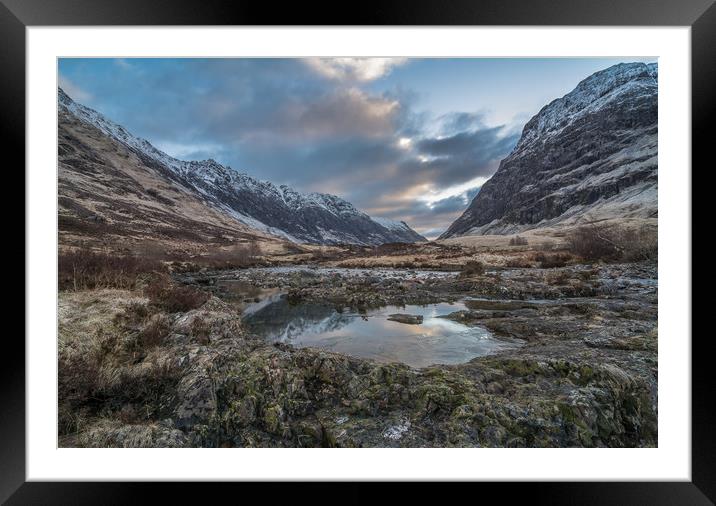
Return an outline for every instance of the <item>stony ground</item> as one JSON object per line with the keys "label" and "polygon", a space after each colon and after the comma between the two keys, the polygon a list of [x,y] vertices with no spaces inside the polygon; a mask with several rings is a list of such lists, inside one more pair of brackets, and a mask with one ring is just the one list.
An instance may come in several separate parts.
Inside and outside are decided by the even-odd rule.
{"label": "stony ground", "polygon": [[[201,308],[181,313],[151,312],[140,292],[110,290],[61,293],[59,309],[60,353],[60,446],[188,446],[221,447],[245,446],[430,447],[460,446],[513,447],[625,447],[657,445],[657,307],[656,264],[636,264],[569,265],[556,268],[521,267],[492,269],[480,274],[420,275],[407,271],[400,277],[327,273],[319,270],[272,273],[265,270],[184,274],[177,278],[214,295]],[[283,290],[296,301],[320,301],[359,307],[469,299],[468,309],[445,316],[465,323],[484,326],[499,337],[523,339],[526,345],[458,365],[413,369],[401,364],[382,364],[310,348],[297,349],[285,344],[269,345],[245,332],[235,302],[216,280],[231,275],[254,287]]]}

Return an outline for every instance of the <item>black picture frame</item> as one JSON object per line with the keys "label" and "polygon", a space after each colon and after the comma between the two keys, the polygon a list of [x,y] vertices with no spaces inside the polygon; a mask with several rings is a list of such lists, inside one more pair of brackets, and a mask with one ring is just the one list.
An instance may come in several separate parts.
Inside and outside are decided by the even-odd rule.
{"label": "black picture frame", "polygon": [[[15,168],[25,164],[25,30],[27,26],[103,25],[461,25],[690,26],[692,39],[692,165],[711,161],[709,127],[715,112],[716,70],[716,4],[711,0],[457,0],[451,2],[363,1],[357,9],[329,9],[323,4],[289,3],[279,6],[267,2],[196,0],[0,0],[0,67],[3,71],[0,124],[7,151],[15,155]],[[558,504],[713,504],[716,500],[716,457],[713,377],[708,350],[710,337],[706,334],[692,337],[692,482],[651,482],[480,484],[483,490],[510,489],[510,494],[527,494],[531,502]],[[115,483],[51,483],[25,482],[25,346],[17,335],[5,332],[5,362],[0,369],[2,400],[0,414],[0,500],[12,504],[96,503],[121,504],[147,497],[147,489],[159,485]],[[380,496],[371,491],[351,485],[351,493],[342,492],[345,502],[368,502]],[[161,491],[188,501],[191,497],[185,484]],[[317,484],[302,484],[304,492],[318,499]],[[240,484],[244,496],[255,488],[267,485]],[[426,490],[419,485],[412,489],[425,498]],[[668,336],[686,340],[692,336]],[[224,484],[225,489],[236,484]]]}

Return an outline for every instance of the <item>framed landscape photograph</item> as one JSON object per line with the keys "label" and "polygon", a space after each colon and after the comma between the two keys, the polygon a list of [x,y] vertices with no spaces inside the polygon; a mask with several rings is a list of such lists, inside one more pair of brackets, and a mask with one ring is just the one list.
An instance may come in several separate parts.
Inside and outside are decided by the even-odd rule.
{"label": "framed landscape photograph", "polygon": [[61,2],[3,2],[3,128],[24,163],[26,194],[26,342],[17,346],[5,384],[2,498],[10,504],[101,501],[125,504],[139,492],[128,483],[96,487],[76,481],[512,481],[593,483],[531,484],[526,492],[549,504],[588,503],[713,504],[712,380],[703,361],[707,355],[691,330],[692,161],[705,152],[705,125],[713,112],[715,7],[709,2],[630,1],[617,11],[596,3],[530,2],[459,2],[439,9],[393,3],[367,9],[354,20],[312,18],[309,10],[270,13],[211,1],[199,11],[190,3]]}

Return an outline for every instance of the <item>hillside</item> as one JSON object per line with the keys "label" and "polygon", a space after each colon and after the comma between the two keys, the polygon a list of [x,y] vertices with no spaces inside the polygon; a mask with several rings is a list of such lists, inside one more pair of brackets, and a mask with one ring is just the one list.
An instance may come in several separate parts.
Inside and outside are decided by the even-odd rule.
{"label": "hillside", "polygon": [[584,80],[571,92],[547,105],[526,124],[519,142],[510,155],[503,160],[494,176],[486,182],[461,217],[456,220],[440,238],[449,238],[467,235],[508,234],[535,228],[613,218],[653,218],[657,216],[657,149],[658,73],[656,64],[632,63],[616,65],[594,74]]}
{"label": "hillside", "polygon": [[[300,193],[285,185],[277,186],[270,182],[261,181],[211,160],[184,161],[173,158],[95,111],[76,103],[59,89],[60,175],[61,230],[78,232],[102,222],[117,234],[149,224],[155,232],[196,239],[203,234],[247,233],[272,236],[297,243],[374,245],[391,242],[417,242],[426,240],[406,224],[373,219],[340,197],[321,193]],[[92,212],[97,206],[105,212]]]}

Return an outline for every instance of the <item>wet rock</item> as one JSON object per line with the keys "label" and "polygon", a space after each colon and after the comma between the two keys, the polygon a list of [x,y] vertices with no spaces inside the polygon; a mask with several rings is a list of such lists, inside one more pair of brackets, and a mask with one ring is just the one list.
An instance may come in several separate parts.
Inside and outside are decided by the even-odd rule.
{"label": "wet rock", "polygon": [[423,315],[416,315],[396,313],[394,314],[390,314],[387,319],[391,321],[394,321],[399,323],[416,325],[423,323]]}
{"label": "wet rock", "polygon": [[[97,410],[71,440],[75,446],[386,447],[506,447],[636,447],[657,445],[657,315],[656,266],[595,265],[593,279],[629,278],[617,286],[617,296],[576,297],[569,286],[552,287],[540,269],[517,268],[477,280],[435,279],[404,290],[404,278],[367,285],[361,276],[324,277],[296,276],[292,290],[300,295],[299,304],[318,301],[331,309],[375,304],[426,303],[472,297],[479,300],[468,310],[448,315],[461,323],[479,325],[499,335],[526,341],[523,346],[461,364],[413,369],[401,364],[383,364],[320,350],[268,343],[256,338],[231,305],[215,297],[196,310],[170,317],[171,336],[146,354],[112,357],[124,365],[94,397]],[[288,282],[285,275],[245,270],[236,275],[266,289]],[[142,407],[143,420],[119,421],[119,408],[126,403]],[[204,321],[210,339],[202,343],[195,335],[198,320]],[[77,320],[86,319],[87,307],[77,307]],[[121,319],[106,326],[128,328]],[[416,315],[396,314],[415,322]],[[63,321],[70,320],[63,302]],[[78,294],[61,294],[62,300]],[[576,272],[584,267],[566,267]]]}

